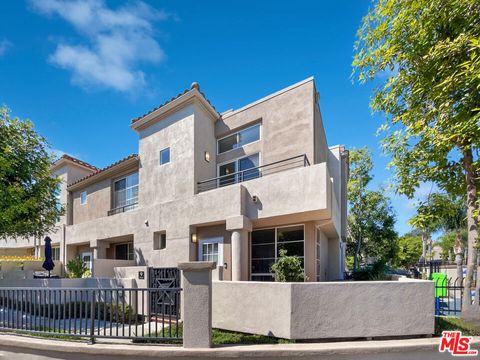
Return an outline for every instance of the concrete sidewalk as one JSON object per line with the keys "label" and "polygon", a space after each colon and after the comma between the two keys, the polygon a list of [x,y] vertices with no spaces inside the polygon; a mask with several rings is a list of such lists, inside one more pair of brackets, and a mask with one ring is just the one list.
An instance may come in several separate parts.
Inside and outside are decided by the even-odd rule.
{"label": "concrete sidewalk", "polygon": [[[127,359],[144,360],[156,358],[165,359],[259,359],[271,360],[276,359],[326,359],[330,360],[367,359],[403,360],[420,359],[453,359],[449,353],[438,353],[439,338],[430,338],[375,341],[357,341],[322,343],[263,345],[224,346],[208,349],[185,349],[181,347],[155,345],[157,346],[145,345],[104,344],[88,345],[84,343],[52,340],[0,334],[0,359],[31,360],[63,359],[68,360],[76,360],[88,358],[99,360],[118,360]],[[480,337],[474,337],[472,341],[472,349],[480,349]]]}

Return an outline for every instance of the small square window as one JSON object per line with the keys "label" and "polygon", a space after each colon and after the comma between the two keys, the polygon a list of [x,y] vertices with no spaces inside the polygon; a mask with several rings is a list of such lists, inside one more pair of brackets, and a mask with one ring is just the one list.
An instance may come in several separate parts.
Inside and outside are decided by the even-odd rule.
{"label": "small square window", "polygon": [[154,250],[158,250],[165,249],[166,247],[166,232],[164,231],[159,231],[161,232],[156,232],[154,233],[153,244],[153,248]]}
{"label": "small square window", "polygon": [[80,195],[80,204],[83,205],[87,203],[87,191],[82,191]]}
{"label": "small square window", "polygon": [[166,148],[160,151],[160,165],[162,165],[170,162],[170,148]]}

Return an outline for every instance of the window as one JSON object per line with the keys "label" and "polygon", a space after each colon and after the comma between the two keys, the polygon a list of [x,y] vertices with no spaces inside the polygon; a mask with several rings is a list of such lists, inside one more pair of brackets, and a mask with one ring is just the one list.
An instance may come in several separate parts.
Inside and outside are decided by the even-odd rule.
{"label": "window", "polygon": [[170,149],[169,147],[160,151],[160,165],[162,165],[170,162]]}
{"label": "window", "polygon": [[166,247],[166,233],[165,231],[161,231],[159,232],[155,232],[154,235],[153,244],[153,248],[154,250],[158,250],[165,249]]}
{"label": "window", "polygon": [[202,246],[202,261],[212,261],[217,263],[218,265],[219,255],[219,243],[203,243]]}
{"label": "window", "polygon": [[134,247],[132,242],[129,243],[119,244],[115,246],[115,259],[120,260],[134,260]]}
{"label": "window", "polygon": [[255,281],[273,281],[273,275],[270,271],[272,265],[278,257],[280,250],[285,249],[288,256],[298,256],[304,262],[304,225],[295,225],[295,226],[281,227],[269,229],[264,229],[252,231],[251,238],[251,279]]}
{"label": "window", "polygon": [[[219,185],[222,186],[228,185],[260,177],[260,172],[257,168],[259,165],[259,153],[252,155],[234,160],[231,162],[220,165],[218,169],[219,178]],[[233,174],[235,175],[228,175]]]}
{"label": "window", "polygon": [[138,173],[134,173],[126,177],[118,180],[114,182],[114,208],[129,207],[124,210],[129,210],[134,209],[138,201]]}
{"label": "window", "polygon": [[57,186],[55,189],[55,191],[56,207],[58,211],[61,211],[62,207],[61,198],[61,191],[60,186]]}
{"label": "window", "polygon": [[217,141],[217,153],[219,154],[235,149],[239,148],[245,145],[260,140],[260,128],[261,124],[258,123],[254,125],[227,136]]}
{"label": "window", "polygon": [[83,205],[87,203],[87,191],[82,191],[80,195],[80,204]]}
{"label": "window", "polygon": [[60,259],[60,247],[52,247],[52,260],[57,261],[61,260]]}

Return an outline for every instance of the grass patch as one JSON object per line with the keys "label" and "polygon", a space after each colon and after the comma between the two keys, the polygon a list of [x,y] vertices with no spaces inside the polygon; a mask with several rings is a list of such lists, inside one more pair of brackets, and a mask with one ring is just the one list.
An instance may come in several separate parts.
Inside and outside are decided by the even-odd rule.
{"label": "grass patch", "polygon": [[[275,344],[290,343],[291,341],[284,339],[273,337],[258,335],[235,332],[217,329],[212,329],[212,345],[243,345],[266,344]],[[165,335],[160,331],[156,333],[151,333],[152,339],[134,339],[133,343],[152,343],[175,344],[183,343],[181,339],[167,339],[170,335],[169,328],[165,328]],[[181,324],[177,325],[172,323],[172,336],[175,337],[178,330],[178,336],[183,337],[183,328]],[[148,337],[148,333],[144,336]],[[165,336],[165,338],[161,337]]]}
{"label": "grass patch", "polygon": [[470,336],[480,336],[480,327],[476,325],[464,320],[460,318],[452,317],[436,317],[435,328],[435,335],[441,336],[442,331],[461,331],[463,335]]}
{"label": "grass patch", "polygon": [[235,344],[242,345],[265,344],[270,344],[289,343],[289,340],[274,337],[259,335],[240,333],[217,329],[213,329],[212,340],[212,344],[217,345]]}
{"label": "grass patch", "polygon": [[[30,337],[34,337],[48,339],[64,340],[73,341],[80,341],[84,342],[84,341],[89,339],[88,337],[78,336],[69,335],[69,334],[63,331],[58,330],[50,332],[47,331],[43,332],[33,332],[25,330],[8,330],[6,331],[2,331],[3,333]],[[35,330],[38,331],[44,331],[42,330]]]}

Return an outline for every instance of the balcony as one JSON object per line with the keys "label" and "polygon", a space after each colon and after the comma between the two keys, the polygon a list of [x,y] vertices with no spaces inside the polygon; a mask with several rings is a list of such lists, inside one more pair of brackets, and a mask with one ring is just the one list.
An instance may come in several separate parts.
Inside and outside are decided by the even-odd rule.
{"label": "balcony", "polygon": [[275,173],[287,170],[294,168],[310,166],[310,164],[306,154],[293,157],[264,165],[243,170],[233,173],[202,181],[197,183],[197,188],[199,193],[218,188],[258,178]]}
{"label": "balcony", "polygon": [[125,212],[135,209],[138,205],[138,202],[135,202],[135,203],[119,207],[109,210],[107,214],[110,216]]}

